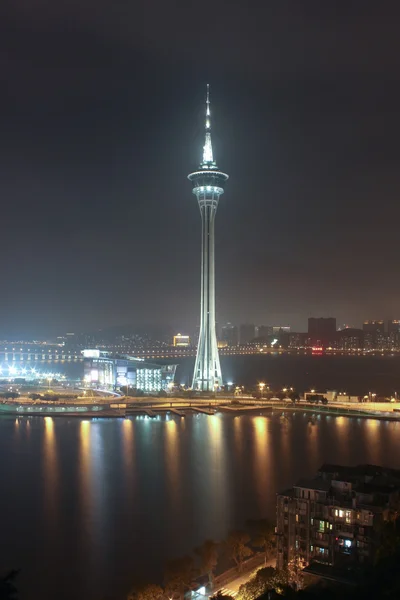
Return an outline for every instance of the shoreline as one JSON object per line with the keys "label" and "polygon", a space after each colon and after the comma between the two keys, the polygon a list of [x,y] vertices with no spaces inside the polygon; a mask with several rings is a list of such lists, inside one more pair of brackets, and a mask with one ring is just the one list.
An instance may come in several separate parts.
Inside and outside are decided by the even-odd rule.
{"label": "shoreline", "polygon": [[62,405],[36,404],[27,404],[16,402],[5,402],[0,405],[0,416],[29,417],[49,417],[93,419],[106,418],[128,418],[138,416],[143,416],[150,419],[169,414],[175,417],[183,418],[188,415],[197,414],[203,414],[211,416],[217,413],[223,413],[235,416],[256,413],[281,414],[282,417],[287,413],[302,413],[311,415],[322,415],[369,419],[392,422],[400,422],[400,409],[392,406],[390,410],[377,409],[376,405],[359,407],[350,404],[346,405],[318,405],[302,402],[297,404],[243,401],[237,404],[232,404],[228,400],[220,402],[215,400],[189,401],[178,399],[168,401],[149,398],[145,400],[135,400],[115,403],[77,404]]}

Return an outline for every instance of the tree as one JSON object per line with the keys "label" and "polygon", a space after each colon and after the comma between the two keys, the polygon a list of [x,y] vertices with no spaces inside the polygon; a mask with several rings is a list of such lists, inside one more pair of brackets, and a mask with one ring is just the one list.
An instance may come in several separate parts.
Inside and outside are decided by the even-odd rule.
{"label": "tree", "polygon": [[144,584],[134,587],[128,595],[127,600],[158,600],[162,597],[163,593],[163,589],[159,586],[154,584]]}
{"label": "tree", "polygon": [[241,571],[243,563],[245,559],[253,554],[252,550],[246,545],[250,542],[250,536],[246,532],[240,531],[232,531],[227,538],[226,543],[228,550],[230,554],[230,558],[235,562],[239,572]]}
{"label": "tree", "polygon": [[297,554],[293,559],[290,560],[287,567],[288,579],[288,583],[297,590],[302,589],[303,585],[304,576],[303,571],[307,564],[306,560]]}
{"label": "tree", "polygon": [[194,559],[190,556],[184,556],[184,557],[171,560],[167,563],[165,571],[165,576],[166,590],[169,596],[176,592],[181,598],[184,596],[185,591],[191,589],[191,585],[197,574],[194,565]]}
{"label": "tree", "polygon": [[266,519],[259,519],[257,520],[249,520],[247,524],[254,535],[254,537],[252,541],[252,545],[258,548],[263,548],[265,555],[265,563],[267,562],[268,558],[270,558],[272,551],[275,546],[275,533],[274,526]]}
{"label": "tree", "polygon": [[211,588],[213,587],[214,573],[215,569],[218,562],[218,551],[219,545],[212,540],[206,540],[201,546],[195,549],[195,553],[199,556],[200,560],[200,568],[201,574],[207,574]]}
{"label": "tree", "polygon": [[15,580],[20,571],[17,570],[11,570],[0,577],[0,600],[17,600],[18,596],[18,592],[15,584]]}
{"label": "tree", "polygon": [[283,589],[287,583],[287,577],[283,572],[278,571],[271,567],[265,567],[258,570],[255,576],[251,578],[248,582],[240,586],[236,600],[255,600],[267,592],[274,589]]}

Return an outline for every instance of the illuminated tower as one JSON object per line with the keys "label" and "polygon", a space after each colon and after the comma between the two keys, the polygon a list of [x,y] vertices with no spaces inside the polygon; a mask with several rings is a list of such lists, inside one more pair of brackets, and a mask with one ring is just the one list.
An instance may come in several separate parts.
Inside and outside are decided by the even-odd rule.
{"label": "illuminated tower", "polygon": [[205,144],[203,148],[203,159],[198,170],[188,175],[188,179],[193,182],[193,193],[196,197],[199,205],[202,222],[201,279],[201,302],[200,329],[192,388],[203,391],[214,391],[222,385],[222,377],[217,345],[215,322],[215,279],[214,256],[214,229],[216,213],[220,197],[224,192],[224,184],[228,178],[228,175],[220,171],[214,161],[211,138],[211,122],[209,92],[209,84],[207,86],[205,125]]}

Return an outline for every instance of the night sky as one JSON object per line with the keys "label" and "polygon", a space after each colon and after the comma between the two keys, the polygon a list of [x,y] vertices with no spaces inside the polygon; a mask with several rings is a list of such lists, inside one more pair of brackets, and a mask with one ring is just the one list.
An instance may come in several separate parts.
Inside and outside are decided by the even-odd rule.
{"label": "night sky", "polygon": [[400,6],[398,2],[354,1],[197,2],[76,0],[2,0],[0,11],[0,53],[1,259],[0,338],[13,334],[33,335],[95,329],[118,324],[164,323],[181,330],[194,329],[199,318],[200,213],[187,176],[201,159],[203,104],[207,81],[211,87],[214,151],[219,168],[231,175],[217,213],[216,246],[217,321],[291,325],[294,330],[305,330],[307,316],[336,316],[339,323],[358,325],[366,318],[400,318],[399,235],[400,203]]}

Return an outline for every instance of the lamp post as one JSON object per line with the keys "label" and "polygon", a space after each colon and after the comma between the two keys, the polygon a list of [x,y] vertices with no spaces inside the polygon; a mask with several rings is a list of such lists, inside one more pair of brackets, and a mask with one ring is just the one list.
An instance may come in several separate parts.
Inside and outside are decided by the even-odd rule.
{"label": "lamp post", "polygon": [[261,382],[258,384],[259,386],[261,396],[261,400],[263,397],[263,392],[265,385],[265,383],[263,382]]}

